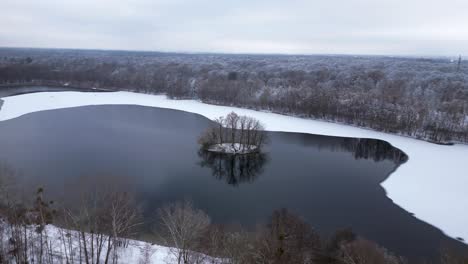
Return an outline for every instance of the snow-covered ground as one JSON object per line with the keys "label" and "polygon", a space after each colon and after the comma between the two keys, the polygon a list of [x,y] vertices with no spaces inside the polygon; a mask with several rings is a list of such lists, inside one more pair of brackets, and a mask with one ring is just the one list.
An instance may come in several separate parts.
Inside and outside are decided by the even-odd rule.
{"label": "snow-covered ground", "polygon": [[[146,242],[134,240],[127,240],[126,246],[118,246],[116,254],[117,263],[136,264],[140,263],[161,264],[168,264],[177,263],[177,257],[178,249],[174,248],[151,244]],[[51,250],[54,256],[53,263],[70,263],[66,260],[71,258],[73,263],[79,263],[80,255],[84,258],[80,245],[81,241],[80,239],[81,235],[78,231],[74,231],[60,228],[52,225],[47,225],[42,233],[44,237],[44,241],[47,241],[47,245]],[[202,254],[194,252],[193,256],[198,258],[200,264],[219,264],[223,263],[223,259],[218,259]],[[38,235],[32,225],[27,232],[28,241],[37,241]],[[9,238],[9,230],[7,225],[0,218],[0,232],[4,232],[3,238]],[[108,237],[106,237],[100,257],[100,261],[104,264],[107,248],[107,241]],[[89,233],[84,234],[89,248],[93,240],[93,244],[97,249],[98,246],[95,240],[94,241]],[[3,245],[7,247],[10,245],[3,240]],[[97,254],[93,254],[93,257],[97,258]],[[114,250],[111,254],[113,257]],[[35,245],[39,245],[37,242]]]}
{"label": "snow-covered ground", "polygon": [[451,237],[460,237],[468,242],[468,193],[466,189],[468,185],[468,145],[445,146],[433,144],[415,139],[368,130],[345,125],[305,119],[232,107],[211,105],[192,100],[170,100],[162,95],[149,95],[126,92],[96,93],[62,92],[47,92],[43,93],[27,94],[4,98],[4,104],[0,112],[0,121],[15,118],[28,113],[45,110],[90,105],[123,104],[149,106],[181,110],[199,114],[211,119],[226,115],[233,110],[239,114],[255,117],[265,124],[267,130],[276,131],[309,133],[334,136],[374,138],[384,140],[399,148],[409,155],[409,161],[401,166],[382,184],[388,195],[394,202],[420,219],[438,227]]}
{"label": "snow-covered ground", "polygon": [[257,146],[251,145],[245,145],[238,143],[233,143],[235,144],[229,143],[223,143],[221,144],[216,144],[211,146],[207,149],[208,151],[225,153],[234,154],[245,154],[254,152],[257,150]]}

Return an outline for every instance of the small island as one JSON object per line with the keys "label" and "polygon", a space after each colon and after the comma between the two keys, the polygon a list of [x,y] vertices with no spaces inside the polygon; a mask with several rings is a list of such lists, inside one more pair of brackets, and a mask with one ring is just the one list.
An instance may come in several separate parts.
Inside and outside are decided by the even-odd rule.
{"label": "small island", "polygon": [[212,152],[231,154],[246,154],[259,152],[266,141],[267,137],[263,126],[260,121],[254,118],[246,116],[240,116],[233,112],[232,112],[227,115],[228,116],[216,118],[214,121],[214,125],[208,128],[199,138],[199,143],[204,150]]}

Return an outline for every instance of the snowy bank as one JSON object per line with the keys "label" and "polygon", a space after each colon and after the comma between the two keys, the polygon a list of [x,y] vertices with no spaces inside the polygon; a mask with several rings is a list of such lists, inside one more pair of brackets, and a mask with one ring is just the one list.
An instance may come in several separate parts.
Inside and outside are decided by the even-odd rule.
{"label": "snowy bank", "polygon": [[[82,236],[86,236],[86,242],[89,246],[92,242],[97,250],[98,245],[96,240],[88,233],[82,234],[78,231],[65,229],[48,224],[42,232],[43,237],[41,241],[47,241],[47,250],[50,250],[52,263],[78,263],[85,258],[81,243]],[[110,259],[116,258],[117,263],[139,263],[166,264],[177,263],[177,255],[178,249],[174,248],[157,245],[146,242],[129,239],[126,239],[124,243],[113,248]],[[26,232],[29,242],[29,247],[38,246],[39,235],[34,226],[30,226]],[[223,263],[222,259],[218,259],[199,253],[194,252],[194,256],[196,256],[200,264],[210,264]],[[101,253],[90,254],[89,258],[99,258],[100,262],[104,263],[106,256],[108,236],[105,236]],[[9,238],[11,231],[1,218],[0,221],[0,231],[4,235],[0,234],[0,238]],[[3,246],[9,247],[10,245],[7,241],[3,241]],[[29,258],[36,256],[30,253]]]}
{"label": "snowy bank", "polygon": [[45,110],[91,105],[123,104],[148,106],[180,110],[199,114],[211,119],[228,114],[233,111],[239,114],[253,117],[265,124],[267,130],[276,131],[308,133],[343,137],[372,138],[384,140],[408,154],[410,160],[398,168],[382,185],[391,199],[397,204],[417,217],[443,230],[447,235],[455,238],[460,237],[468,242],[468,193],[465,188],[468,184],[468,175],[466,171],[466,164],[468,160],[468,145],[443,146],[401,136],[394,135],[338,124],[312,120],[232,107],[211,105],[192,100],[170,100],[162,95],[149,95],[126,92],[94,93],[66,92],[47,92],[45,93],[28,94],[3,98],[4,104],[0,114],[0,121],[15,118],[25,114]]}

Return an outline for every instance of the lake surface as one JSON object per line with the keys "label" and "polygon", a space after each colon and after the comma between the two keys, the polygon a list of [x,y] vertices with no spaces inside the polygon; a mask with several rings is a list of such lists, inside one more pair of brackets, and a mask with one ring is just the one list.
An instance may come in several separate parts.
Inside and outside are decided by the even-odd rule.
{"label": "lake surface", "polygon": [[91,92],[105,92],[105,91],[101,89],[81,88],[76,88],[64,86],[62,87],[38,86],[11,86],[9,87],[5,86],[1,86],[0,89],[0,98],[5,97],[11,96],[31,93],[46,92],[55,92],[68,91]]}
{"label": "lake surface", "polygon": [[447,237],[437,229],[417,219],[396,205],[387,197],[380,183],[406,159],[406,155],[384,141],[368,139],[339,138],[296,133],[268,132],[270,142],[261,154],[240,157],[226,156],[200,151],[196,139],[212,122],[199,115],[180,111],[138,106],[90,106],[38,112],[0,123],[0,161],[18,171],[27,185],[33,187],[42,186],[53,199],[66,202],[76,192],[88,187],[105,188],[114,185],[136,192],[138,203],[143,207],[146,224],[151,225],[157,208],[167,203],[189,199],[199,208],[207,212],[215,223],[239,224],[252,229],[256,224],[264,222],[275,209],[286,208],[304,217],[318,231],[326,237],[339,228],[351,227],[355,232],[384,246],[393,252],[413,258],[436,256],[442,244],[461,247],[461,243]]}

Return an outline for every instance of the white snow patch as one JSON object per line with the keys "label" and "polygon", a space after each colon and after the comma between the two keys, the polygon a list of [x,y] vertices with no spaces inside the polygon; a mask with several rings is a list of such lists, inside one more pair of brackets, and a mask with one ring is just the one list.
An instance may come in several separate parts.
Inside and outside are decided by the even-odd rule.
{"label": "white snow patch", "polygon": [[254,152],[257,150],[257,146],[253,145],[245,145],[238,143],[233,143],[235,144],[229,143],[223,143],[221,144],[216,144],[211,146],[207,149],[208,151],[225,153],[232,154],[246,154]]}
{"label": "white snow patch", "polygon": [[163,95],[150,95],[126,92],[87,93],[73,92],[46,92],[21,95],[3,98],[5,102],[0,112],[0,121],[15,118],[25,114],[45,110],[91,105],[138,105],[174,109],[200,114],[210,119],[226,115],[233,111],[241,115],[251,116],[259,120],[271,131],[297,132],[346,137],[367,138],[374,138],[384,140],[408,154],[410,160],[398,168],[382,185],[387,192],[387,196],[400,206],[420,219],[439,228],[453,238],[460,237],[468,242],[468,193],[466,189],[468,185],[468,174],[466,168],[468,160],[468,145],[442,146],[406,137],[373,131],[345,125],[299,118],[277,114],[225,106],[211,105],[192,100],[169,100]]}

